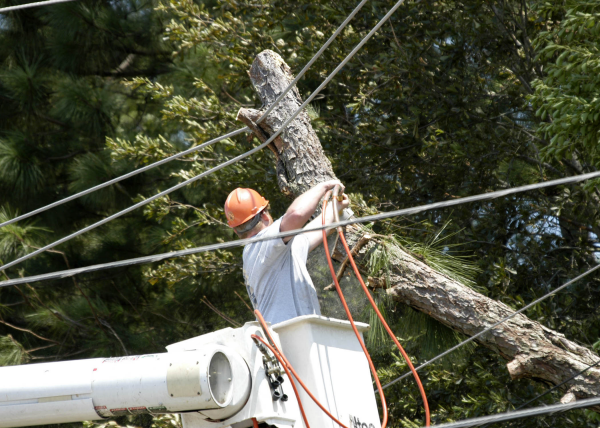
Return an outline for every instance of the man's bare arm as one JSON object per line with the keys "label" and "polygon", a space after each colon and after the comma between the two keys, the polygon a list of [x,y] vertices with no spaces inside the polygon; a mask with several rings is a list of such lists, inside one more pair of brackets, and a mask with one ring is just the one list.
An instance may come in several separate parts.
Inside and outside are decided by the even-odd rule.
{"label": "man's bare arm", "polygon": [[[309,251],[311,251],[322,243],[323,238],[322,229],[317,231],[309,232],[302,234],[306,236],[309,242]],[[333,214],[334,210],[333,202],[329,202],[327,206],[327,210],[325,216],[325,224],[330,224],[334,222],[335,218]],[[322,216],[318,216],[306,225],[305,229],[308,229],[320,226],[323,224]],[[341,211],[349,206],[349,200],[348,196],[344,194],[344,198],[343,201],[337,203],[337,208]],[[332,229],[327,232],[328,234],[334,229]],[[341,213],[337,213],[341,215]]]}
{"label": "man's bare arm", "polygon": [[[328,190],[332,189],[337,185],[341,186],[343,192],[343,186],[339,180],[330,180],[317,185],[295,199],[286,212],[282,219],[280,227],[281,232],[298,229],[303,227],[315,211],[321,199]],[[284,242],[288,242],[293,237],[284,238]],[[330,216],[333,218],[333,214]]]}

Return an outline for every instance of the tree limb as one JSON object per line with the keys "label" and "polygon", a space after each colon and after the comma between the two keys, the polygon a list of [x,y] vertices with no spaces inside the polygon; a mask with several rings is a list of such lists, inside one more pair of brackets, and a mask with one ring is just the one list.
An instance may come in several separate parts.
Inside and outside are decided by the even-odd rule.
{"label": "tree limb", "polygon": [[[429,315],[449,327],[466,335],[472,336],[515,311],[505,305],[488,298],[438,272],[398,247],[390,261],[390,283],[387,293],[391,297]],[[508,359],[507,369],[513,378],[539,379],[558,385],[586,367],[600,360],[595,353],[566,339],[562,334],[551,330],[521,314],[502,324],[477,341],[481,344]],[[291,191],[292,195],[299,195],[314,185],[327,179],[336,177],[305,112],[301,113],[282,134],[276,144],[281,164],[285,171],[288,188],[281,191]],[[265,106],[273,102],[293,78],[290,70],[281,57],[272,51],[266,50],[259,54],[253,63],[249,73],[255,89]],[[600,369],[594,369],[567,382],[561,389],[567,394],[574,394],[578,399],[600,395]],[[302,102],[297,89],[289,93],[259,126],[269,132],[279,128],[282,124]],[[347,228],[347,238],[351,245],[355,244],[365,232],[359,225]],[[366,263],[366,257],[378,244],[372,240],[358,252],[357,263]]]}

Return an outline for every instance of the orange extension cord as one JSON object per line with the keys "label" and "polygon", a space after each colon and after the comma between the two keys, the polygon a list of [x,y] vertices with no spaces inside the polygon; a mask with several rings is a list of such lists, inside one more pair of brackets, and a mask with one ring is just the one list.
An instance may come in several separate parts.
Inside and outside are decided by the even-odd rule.
{"label": "orange extension cord", "polygon": [[[300,378],[281,350],[277,346],[270,333],[267,325],[259,310],[254,311],[270,343],[268,343],[262,338],[256,335],[250,336],[262,343],[273,353],[284,369],[293,387],[306,428],[310,428],[301,401],[298,391],[292,376],[297,380],[312,400],[334,421],[343,428],[348,428],[330,413],[316,398]],[[423,399],[426,415],[426,427],[430,426],[430,414],[426,395],[420,379],[409,358],[378,309],[360,275],[346,241],[342,229],[338,228],[338,233],[354,271],[363,289],[382,324],[402,354],[414,375]],[[331,259],[327,242],[326,230],[323,230],[323,243],[328,263],[334,283],[354,332],[367,359],[376,382],[382,403],[383,413],[382,428],[386,428],[388,420],[388,411],[383,390],[374,365],[357,329],[342,292]],[[323,225],[325,225],[325,217],[327,202],[332,192],[330,190],[325,196],[323,203]],[[252,418],[254,428],[258,428],[258,420]],[[334,211],[338,208],[334,206]]]}
{"label": "orange extension cord", "polygon": [[[382,315],[377,306],[363,280],[353,258],[352,253],[347,244],[342,228],[338,226],[337,230],[354,272],[362,287],[370,303],[386,331],[401,353],[414,376],[423,400],[426,418],[426,427],[430,427],[430,412],[425,391],[420,379],[409,357],[397,339]],[[351,322],[353,325],[353,321],[350,317],[345,301],[342,296],[342,292],[332,265],[331,257],[329,254],[325,230],[323,230],[325,251],[335,284]],[[325,226],[325,211],[329,194],[326,194],[323,204],[323,223]],[[333,204],[334,215],[338,214],[335,202],[337,195],[337,187],[334,191],[334,206]],[[363,347],[365,354],[367,350]],[[338,220],[336,215],[336,222]]]}
{"label": "orange extension cord", "polygon": [[[353,330],[366,357],[375,380],[380,395],[383,412],[382,428],[386,428],[388,420],[388,412],[387,405],[381,384],[376,371],[375,367],[355,325],[354,321],[340,287],[335,270],[334,270],[331,258],[329,255],[329,250],[327,242],[327,234],[325,229],[323,229],[323,243],[329,267],[332,275],[333,281]],[[323,225],[326,225],[325,217],[327,202],[327,200],[331,194],[329,190],[324,197],[322,212]]]}

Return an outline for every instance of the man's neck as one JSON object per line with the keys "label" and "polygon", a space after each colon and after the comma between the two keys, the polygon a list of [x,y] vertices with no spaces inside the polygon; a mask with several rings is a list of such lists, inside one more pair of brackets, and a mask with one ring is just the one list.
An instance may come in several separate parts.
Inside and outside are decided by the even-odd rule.
{"label": "man's neck", "polygon": [[260,226],[261,227],[256,227],[254,231],[245,238],[247,239],[251,238],[255,236],[267,227],[269,227],[263,223],[258,223],[260,224],[256,226]]}

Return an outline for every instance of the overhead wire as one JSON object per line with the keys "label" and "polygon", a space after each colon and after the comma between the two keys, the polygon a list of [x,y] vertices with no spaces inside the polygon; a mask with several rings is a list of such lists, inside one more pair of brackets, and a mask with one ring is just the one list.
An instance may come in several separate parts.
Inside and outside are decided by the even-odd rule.
{"label": "overhead wire", "polygon": [[148,165],[135,170],[72,195],[42,207],[16,217],[0,224],[0,228],[14,223],[40,213],[61,205],[116,183],[174,160],[200,150],[208,146],[226,139],[231,138],[246,132],[251,132],[247,126],[208,141],[204,143]]}
{"label": "overhead wire", "polygon": [[[105,182],[32,211],[21,215],[0,224],[0,228],[48,210],[86,195],[93,192],[164,164],[176,159],[198,151],[206,147],[226,139],[231,138],[240,134],[252,131],[247,127],[243,127],[194,147],[130,172],[121,176]],[[255,122],[259,125],[297,83],[306,73],[314,63],[337,37],[347,25],[360,10],[368,0],[362,0],[329,38],[319,50],[288,85],[268,108]]]}
{"label": "overhead wire", "polygon": [[389,18],[405,0],[399,0],[377,24],[373,28],[338,65],[320,85],[311,94],[302,104],[282,125],[277,131],[268,138],[265,142],[241,155],[227,161],[209,170],[155,195],[82,229],[11,262],[0,266],[0,272],[6,269],[67,241],[83,234],[99,226],[109,222],[125,214],[134,210],[185,186],[194,182],[223,168],[239,161],[253,154],[267,146],[285,130],[287,126],[318,94],[375,33]]}
{"label": "overhead wire", "polygon": [[575,401],[571,403],[558,404],[547,406],[541,406],[529,409],[502,413],[488,416],[473,418],[455,422],[436,425],[436,428],[464,428],[478,426],[478,425],[505,422],[510,420],[535,417],[571,410],[593,407],[600,405],[600,398],[592,398]]}
{"label": "overhead wire", "polygon": [[[598,265],[581,274],[562,285],[549,292],[508,316],[495,323],[463,341],[442,353],[417,367],[416,370],[418,371],[423,368],[451,353],[463,346],[473,341],[492,330],[496,327],[520,314],[572,284],[599,269],[600,269],[600,263]],[[389,387],[410,375],[412,372],[407,372],[385,385],[384,389]]]}
{"label": "overhead wire", "polygon": [[[518,411],[548,394],[557,389],[581,375],[592,368],[600,365],[600,360],[593,364],[586,367],[585,369],[580,371],[566,380],[550,388],[543,393],[538,395],[532,399],[521,405],[513,411]],[[491,423],[487,423],[480,428],[485,428]]]}
{"label": "overhead wire", "polygon": [[[298,229],[277,234],[271,237],[255,237],[208,245],[199,247],[119,261],[60,271],[3,281],[0,281],[0,287],[15,285],[30,282],[64,278],[79,274],[113,268],[156,262],[171,258],[180,257],[212,251],[246,245],[255,242],[266,240],[290,237],[299,234],[323,229],[323,226],[316,226],[309,229]],[[362,217],[354,218],[330,224],[327,228],[361,223],[372,222],[399,216],[410,215],[436,209],[440,209],[472,202],[477,202],[491,200],[504,196],[555,186],[574,183],[600,177],[600,172],[586,174],[560,179],[507,189],[461,198],[381,213]]]}
{"label": "overhead wire", "polygon": [[23,9],[51,5],[68,2],[75,1],[73,0],[48,0],[39,2],[24,4],[1,8],[0,9],[0,13],[4,13]]}

